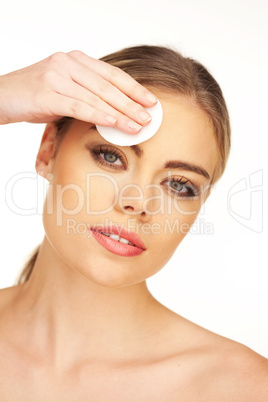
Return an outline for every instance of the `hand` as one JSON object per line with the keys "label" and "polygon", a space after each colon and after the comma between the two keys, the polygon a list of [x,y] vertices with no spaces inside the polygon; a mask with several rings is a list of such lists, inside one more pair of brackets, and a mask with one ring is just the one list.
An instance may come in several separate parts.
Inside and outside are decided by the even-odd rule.
{"label": "hand", "polygon": [[0,77],[0,124],[23,121],[39,123],[46,123],[54,121],[61,117],[66,116],[104,126],[115,126],[128,133],[138,133],[142,127],[150,122],[150,116],[144,107],[151,107],[155,105],[157,100],[148,90],[123,71],[104,62],[90,57],[79,51],[74,51],[67,53],[56,53],[45,59],[35,64]]}

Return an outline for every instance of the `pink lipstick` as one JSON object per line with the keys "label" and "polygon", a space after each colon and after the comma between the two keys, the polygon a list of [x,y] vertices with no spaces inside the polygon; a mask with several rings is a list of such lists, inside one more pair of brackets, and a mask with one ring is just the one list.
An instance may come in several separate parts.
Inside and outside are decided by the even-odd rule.
{"label": "pink lipstick", "polygon": [[128,231],[121,226],[117,225],[103,226],[99,225],[91,228],[90,230],[97,241],[108,250],[115,254],[123,256],[136,256],[140,254],[147,249],[144,244],[140,238],[136,233]]}

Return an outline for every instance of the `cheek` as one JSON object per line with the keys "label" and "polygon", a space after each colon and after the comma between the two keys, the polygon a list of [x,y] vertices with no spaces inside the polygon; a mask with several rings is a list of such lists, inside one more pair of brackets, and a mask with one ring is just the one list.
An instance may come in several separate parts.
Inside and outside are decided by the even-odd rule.
{"label": "cheek", "polygon": [[179,245],[190,230],[197,217],[200,207],[199,202],[187,202],[180,202],[180,212],[176,211],[171,214],[159,215],[155,218],[151,226],[150,256],[150,265],[152,270],[151,275],[159,271],[170,259]]}
{"label": "cheek", "polygon": [[92,173],[87,175],[85,193],[86,193],[87,207],[87,214],[96,216],[100,215],[105,214],[112,211],[117,201],[118,191],[118,185],[115,179],[111,175],[104,173]]}
{"label": "cheek", "polygon": [[[107,172],[98,170],[95,164],[87,160],[69,160],[68,164],[61,160],[55,165],[53,185],[53,203],[56,209],[64,213],[76,215],[77,214],[84,215],[84,220],[91,215],[96,216],[99,214],[104,214],[112,210],[117,201],[118,195],[118,186],[117,182],[113,176]],[[68,166],[72,166],[71,170]]]}

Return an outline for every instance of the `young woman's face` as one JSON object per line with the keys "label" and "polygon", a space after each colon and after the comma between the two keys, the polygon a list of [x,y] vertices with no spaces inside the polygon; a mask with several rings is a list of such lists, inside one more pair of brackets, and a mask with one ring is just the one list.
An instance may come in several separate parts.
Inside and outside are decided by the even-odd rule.
{"label": "young woman's face", "polygon": [[[211,124],[205,113],[185,97],[157,92],[158,96],[163,108],[164,115],[161,127],[151,139],[137,146],[129,147],[116,146],[104,140],[93,126],[79,121],[74,122],[60,144],[56,156],[50,163],[50,183],[44,210],[44,224],[46,235],[51,246],[63,262],[95,283],[109,287],[120,287],[140,282],[154,274],[164,266],[189,230],[196,218],[201,206],[209,192],[209,184],[217,163],[218,151]],[[121,234],[124,239],[119,242],[117,236]],[[125,244],[130,241],[136,245]],[[122,232],[122,227],[128,232]],[[139,237],[133,238],[133,233]],[[112,233],[113,238],[108,235]]]}

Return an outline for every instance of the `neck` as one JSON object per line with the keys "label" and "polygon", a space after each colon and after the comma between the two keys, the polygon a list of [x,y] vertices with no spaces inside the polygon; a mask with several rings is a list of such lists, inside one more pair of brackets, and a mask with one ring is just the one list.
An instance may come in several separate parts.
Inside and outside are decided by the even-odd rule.
{"label": "neck", "polygon": [[159,304],[150,293],[145,281],[130,286],[113,288],[100,286],[90,281],[78,272],[67,266],[55,256],[48,241],[44,240],[39,252],[38,258],[29,281],[22,285],[17,304],[17,311],[27,331],[26,338],[31,341],[32,347],[39,348],[46,357],[56,361],[62,362],[63,358],[72,360],[76,357],[72,355],[88,356],[92,359],[115,359],[118,354],[131,358],[137,351],[141,344],[149,340],[152,333],[159,330]]}

